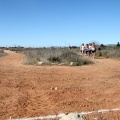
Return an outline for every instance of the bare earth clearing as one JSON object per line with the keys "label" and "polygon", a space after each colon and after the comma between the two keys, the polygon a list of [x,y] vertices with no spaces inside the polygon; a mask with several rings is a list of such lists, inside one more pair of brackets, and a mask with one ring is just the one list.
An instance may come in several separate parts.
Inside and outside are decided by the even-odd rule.
{"label": "bare earth clearing", "polygon": [[[36,66],[24,65],[22,64],[23,56],[22,54],[14,53],[16,52],[6,51],[9,55],[0,58],[0,120],[7,120],[10,116],[13,118],[34,117],[37,116],[49,115],[62,113],[77,112],[97,110],[101,109],[118,108],[120,107],[120,61],[116,60],[108,59],[95,59],[96,64],[93,65],[72,67],[68,66]],[[51,90],[51,87],[57,87],[59,90]],[[120,118],[120,114],[116,113],[115,114]],[[108,119],[111,120],[113,119]]]}

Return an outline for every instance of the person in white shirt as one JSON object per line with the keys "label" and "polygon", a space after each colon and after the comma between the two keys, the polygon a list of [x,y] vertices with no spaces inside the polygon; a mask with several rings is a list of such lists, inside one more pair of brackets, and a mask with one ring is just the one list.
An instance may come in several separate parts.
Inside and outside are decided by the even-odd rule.
{"label": "person in white shirt", "polygon": [[80,47],[80,50],[83,56],[84,52],[85,47],[83,43]]}

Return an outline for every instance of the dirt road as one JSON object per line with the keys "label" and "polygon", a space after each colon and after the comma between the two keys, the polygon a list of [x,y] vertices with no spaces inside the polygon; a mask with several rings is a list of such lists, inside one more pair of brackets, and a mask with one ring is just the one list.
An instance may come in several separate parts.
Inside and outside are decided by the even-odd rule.
{"label": "dirt road", "polygon": [[[16,52],[6,51],[9,55],[0,58],[0,120],[7,120],[11,116],[12,118],[35,117],[33,116],[49,115],[70,112],[74,112],[89,111],[101,109],[116,108],[120,107],[120,61],[116,60],[108,59],[95,59],[95,65],[81,66],[74,67],[66,66],[36,66],[24,65],[22,64],[23,56],[22,54],[14,53]],[[57,90],[52,90],[51,87],[57,87]]]}

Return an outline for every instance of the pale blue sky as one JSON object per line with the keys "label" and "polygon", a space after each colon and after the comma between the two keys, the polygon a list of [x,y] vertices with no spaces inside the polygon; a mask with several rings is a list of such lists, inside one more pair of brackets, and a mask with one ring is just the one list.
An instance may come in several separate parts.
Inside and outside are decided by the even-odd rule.
{"label": "pale blue sky", "polygon": [[86,43],[85,44],[90,42],[95,41],[100,44],[117,44],[117,42],[120,42],[120,0],[0,0],[0,46],[13,46],[18,45],[26,47],[39,47],[60,46],[64,46],[75,45],[79,46],[83,43]]}

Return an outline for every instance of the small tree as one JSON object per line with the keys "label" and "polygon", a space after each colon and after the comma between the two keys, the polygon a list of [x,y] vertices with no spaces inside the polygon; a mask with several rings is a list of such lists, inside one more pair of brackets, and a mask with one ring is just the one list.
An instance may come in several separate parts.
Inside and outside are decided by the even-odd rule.
{"label": "small tree", "polygon": [[116,46],[120,46],[119,41]]}
{"label": "small tree", "polygon": [[105,47],[105,45],[103,44],[101,44],[100,47]]}

